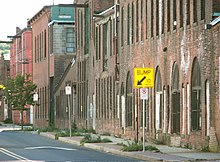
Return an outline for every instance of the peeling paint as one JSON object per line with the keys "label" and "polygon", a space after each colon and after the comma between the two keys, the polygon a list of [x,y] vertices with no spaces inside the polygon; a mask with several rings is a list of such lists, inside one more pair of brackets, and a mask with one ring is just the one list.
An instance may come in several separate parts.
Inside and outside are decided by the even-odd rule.
{"label": "peeling paint", "polygon": [[181,46],[180,48],[181,52],[180,50],[181,54],[181,69],[184,75],[185,76],[190,65],[190,50],[186,48],[186,38],[187,40],[186,36],[186,32],[184,29],[184,32],[183,37],[181,41]]}
{"label": "peeling paint", "polygon": [[181,67],[180,67],[184,76],[185,77],[190,66],[190,52],[189,47],[187,50],[187,36],[186,31],[187,27],[185,26],[187,26],[186,21],[187,23],[186,19],[187,15],[186,4],[185,5],[184,21],[184,27],[183,34],[180,46],[181,62]]}

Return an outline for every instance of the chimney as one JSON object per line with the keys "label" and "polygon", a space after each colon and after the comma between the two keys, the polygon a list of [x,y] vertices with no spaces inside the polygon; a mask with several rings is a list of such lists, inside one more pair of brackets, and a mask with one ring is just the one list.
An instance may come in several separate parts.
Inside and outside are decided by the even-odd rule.
{"label": "chimney", "polygon": [[17,33],[22,30],[18,27],[16,27],[16,33]]}

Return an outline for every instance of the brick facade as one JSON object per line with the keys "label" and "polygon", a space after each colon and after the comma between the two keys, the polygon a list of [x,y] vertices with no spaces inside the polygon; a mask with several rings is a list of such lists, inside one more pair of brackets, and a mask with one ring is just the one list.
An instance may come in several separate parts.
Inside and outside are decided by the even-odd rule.
{"label": "brick facade", "polygon": [[[119,0],[117,5],[117,19],[115,22],[115,16],[114,3],[106,2],[104,12],[99,6],[99,2],[89,1],[76,1],[77,4],[81,4],[88,3],[88,6],[77,8],[76,16],[77,24],[77,56],[73,69],[69,69],[70,75],[72,70],[77,71],[76,77],[73,82],[76,89],[76,93],[77,101],[73,107],[76,114],[75,123],[80,127],[92,128],[99,132],[108,132],[125,138],[134,139],[138,141],[142,140],[142,108],[143,104],[140,98],[139,90],[133,88],[133,68],[150,67],[154,68],[154,87],[149,89],[149,98],[146,102],[146,128],[145,134],[148,141],[158,141],[168,145],[179,146],[191,148],[202,149],[208,148],[213,151],[218,151],[220,138],[219,133],[219,127],[217,123],[219,116],[219,89],[218,85],[219,57],[219,23],[209,29],[205,27],[217,17],[212,17],[213,12],[219,12],[219,7],[215,7],[218,1],[176,1],[170,0],[166,1],[154,0],[143,1],[129,0],[127,1]],[[84,18],[87,14],[87,7],[93,12],[93,7],[95,11],[94,19],[88,17],[88,22]],[[62,93],[59,89],[55,94]],[[64,77],[63,81],[67,81]]]}
{"label": "brick facade", "polygon": [[57,5],[53,6],[45,6],[35,15],[29,20],[29,24],[32,26],[33,40],[33,57],[34,61],[33,66],[34,80],[33,78],[34,83],[38,86],[37,92],[39,96],[38,104],[36,104],[35,109],[35,116],[34,125],[37,127],[53,126],[55,120],[54,116],[55,108],[55,97],[54,92],[55,88],[58,84],[63,74],[74,56],[74,52],[75,48],[73,42],[75,41],[74,34],[74,10],[72,6],[64,5]]}
{"label": "brick facade", "polygon": [[[16,35],[14,36],[12,36],[12,42],[10,45],[10,77],[14,77],[18,74],[20,74],[24,76],[27,74],[30,74],[30,80],[32,80],[33,76],[33,66],[32,61],[33,63],[32,56],[32,34],[31,29],[29,26],[21,30],[18,26],[16,29]],[[26,124],[34,124],[30,122],[30,118],[33,118],[33,116],[30,116],[30,112],[34,111],[33,110],[33,108],[30,104],[29,106],[29,110],[23,112],[23,123]],[[15,124],[19,124],[21,123],[20,118],[20,111],[14,110],[16,111],[12,111],[12,119]]]}
{"label": "brick facade", "polygon": [[[0,84],[6,85],[7,79],[10,74],[10,64],[9,60],[7,60],[5,59],[3,54],[1,54],[0,59]],[[11,114],[9,109],[8,108],[7,104],[6,99],[3,93],[3,91],[1,88],[0,93],[0,121],[4,121],[6,119],[11,117]]]}

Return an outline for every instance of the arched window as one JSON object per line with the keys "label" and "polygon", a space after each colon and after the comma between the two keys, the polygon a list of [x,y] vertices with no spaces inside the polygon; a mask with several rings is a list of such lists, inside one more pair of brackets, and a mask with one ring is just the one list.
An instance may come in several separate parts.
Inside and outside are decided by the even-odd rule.
{"label": "arched window", "polygon": [[200,130],[201,128],[202,119],[201,116],[201,109],[200,105],[201,101],[201,79],[200,66],[198,61],[196,57],[193,62],[192,72],[191,85],[191,126],[192,130]]}
{"label": "arched window", "polygon": [[131,77],[130,73],[129,71],[127,75],[126,88],[126,126],[132,126],[132,120],[133,122],[132,117],[133,113],[132,109],[133,105],[132,102],[133,104],[132,100],[133,96],[133,91]]}
{"label": "arched window", "polygon": [[180,98],[179,81],[179,72],[178,65],[175,63],[173,67],[172,82],[172,116],[171,121],[172,119],[172,133],[180,133]]}

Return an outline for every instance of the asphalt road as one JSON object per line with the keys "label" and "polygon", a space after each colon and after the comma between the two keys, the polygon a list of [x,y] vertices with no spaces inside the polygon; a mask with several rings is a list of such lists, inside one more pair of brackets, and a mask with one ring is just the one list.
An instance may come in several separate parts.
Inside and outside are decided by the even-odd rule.
{"label": "asphalt road", "polygon": [[74,145],[54,140],[49,138],[34,134],[21,132],[14,132],[0,132],[0,161],[38,161],[47,161],[72,162],[70,161],[77,162],[109,162],[113,161],[122,162],[136,162],[141,160],[128,158],[97,151]]}

